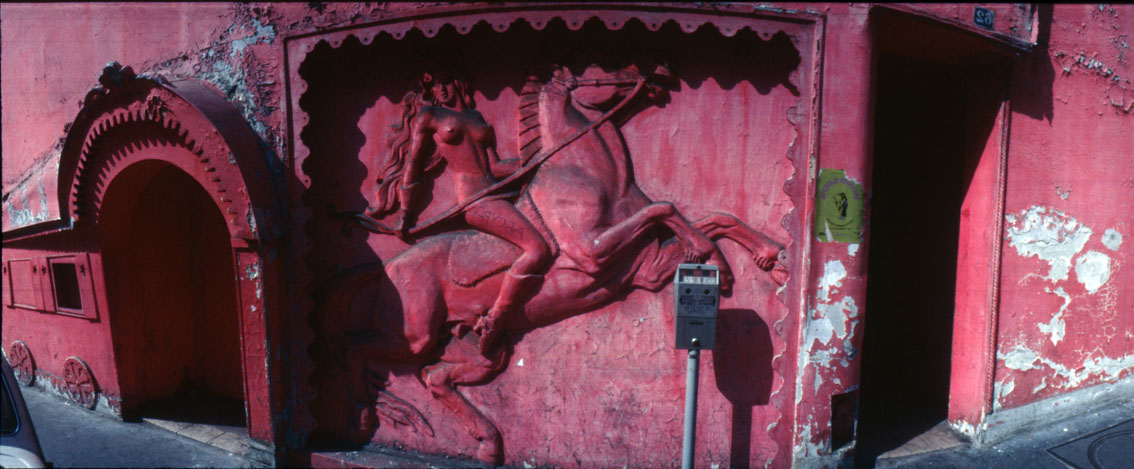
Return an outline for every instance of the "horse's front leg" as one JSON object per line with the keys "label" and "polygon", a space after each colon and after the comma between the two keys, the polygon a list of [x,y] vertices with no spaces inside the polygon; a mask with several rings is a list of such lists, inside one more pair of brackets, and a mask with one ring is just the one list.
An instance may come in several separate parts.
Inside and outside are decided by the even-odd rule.
{"label": "horse's front leg", "polygon": [[732,215],[721,213],[713,213],[694,223],[695,227],[714,240],[725,238],[733,240],[749,251],[753,255],[756,265],[765,271],[770,271],[772,277],[775,282],[781,285],[786,283],[789,273],[785,263],[786,255],[783,245],[744,223]]}
{"label": "horse's front leg", "polygon": [[615,225],[588,239],[584,238],[582,243],[564,243],[564,251],[589,274],[596,274],[630,249],[642,241],[650,228],[660,224],[670,228],[686,248],[685,253],[685,261],[698,262],[708,258],[718,265],[722,278],[722,291],[727,292],[732,284],[731,270],[720,251],[710,239],[690,224],[670,202],[653,202]]}
{"label": "horse's front leg", "polygon": [[714,240],[724,238],[737,242],[752,254],[758,267],[767,272],[776,266],[780,254],[784,246],[744,223],[732,215],[721,213],[713,213],[693,223],[694,227]]}

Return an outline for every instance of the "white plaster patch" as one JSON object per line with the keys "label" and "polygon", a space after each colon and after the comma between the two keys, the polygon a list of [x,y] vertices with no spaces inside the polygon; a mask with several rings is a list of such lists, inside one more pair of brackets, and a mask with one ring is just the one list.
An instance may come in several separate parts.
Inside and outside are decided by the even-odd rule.
{"label": "white plaster patch", "polygon": [[812,347],[822,344],[828,344],[835,339],[846,339],[848,332],[847,323],[849,319],[857,317],[858,309],[852,297],[847,296],[838,302],[831,304],[817,304],[811,318],[809,318],[805,334],[804,345]]}
{"label": "white plaster patch", "polygon": [[1071,189],[1062,190],[1062,186],[1056,184],[1056,194],[1063,200],[1067,200],[1071,193]]}
{"label": "white plaster patch", "polygon": [[[801,372],[797,378],[795,389],[795,404],[797,405],[801,404],[803,391],[802,380],[802,374]],[[799,361],[800,361],[800,369],[802,369],[802,363],[804,362],[803,355],[801,352]]]}
{"label": "white plaster patch", "polygon": [[[836,361],[845,366],[849,365],[845,358],[840,356],[835,340],[848,340],[848,333],[853,331],[853,322],[849,330],[847,322],[858,316],[858,309],[852,297],[846,296],[831,304],[831,297],[837,293],[843,279],[846,278],[847,272],[842,262],[836,259],[825,262],[823,274],[818,281],[818,290],[816,294],[816,304],[808,311],[804,328],[803,349],[798,356],[798,369],[802,371],[808,363],[814,364],[815,378],[813,384],[817,393],[822,383],[819,368],[831,368]],[[796,377],[795,400],[797,404],[801,402],[803,393],[803,375],[801,371]],[[828,348],[820,348],[827,344]]]}
{"label": "white plaster patch", "polygon": [[39,204],[40,208],[37,213],[33,208],[27,197],[27,187],[20,187],[20,200],[24,208],[18,210],[11,200],[16,198],[14,196],[4,203],[4,211],[9,214],[11,228],[18,228],[45,221],[49,216],[49,211],[46,191],[42,179],[39,181],[37,194],[39,199]]}
{"label": "white plaster patch", "polygon": [[797,461],[805,459],[809,459],[818,458],[822,445],[817,445],[812,443],[811,424],[802,425],[802,429],[799,434],[798,444],[793,449],[794,454]]}
{"label": "white plaster patch", "polygon": [[818,319],[809,320],[805,332],[805,336],[804,345],[810,347],[813,342],[824,343],[828,342],[834,334],[833,328],[831,323],[826,317]]}
{"label": "white plaster patch", "polygon": [[1063,304],[1057,312],[1047,324],[1039,323],[1037,325],[1041,332],[1050,335],[1050,339],[1053,345],[1057,346],[1065,335],[1066,325],[1063,316],[1072,299],[1064,290],[1061,286],[1052,291],[1048,288],[1044,288],[1046,292],[1055,294],[1064,300]]}
{"label": "white plaster patch", "polygon": [[1039,206],[1034,206],[1018,216],[1006,215],[1007,226],[1006,230],[1011,244],[1020,256],[1027,257],[1035,256],[1051,265],[1046,277],[1049,281],[1056,282],[1067,279],[1072,257],[1082,250],[1092,233],[1091,229],[1060,211]]}
{"label": "white plaster patch", "polygon": [[848,255],[852,257],[856,255],[860,247],[860,243],[850,243],[852,244],[848,244],[847,249]]}
{"label": "white plaster patch", "polygon": [[998,358],[1004,361],[1005,368],[1021,371],[1038,370],[1046,368],[1054,372],[1054,376],[1064,378],[1067,382],[1059,387],[1065,390],[1077,388],[1082,382],[1098,375],[1104,379],[1113,379],[1118,377],[1123,373],[1134,369],[1134,354],[1129,355],[1119,358],[1102,357],[1088,358],[1083,361],[1082,365],[1071,369],[1042,356],[1022,345],[1017,345],[1013,350],[1007,353],[998,353]]}
{"label": "white plaster patch", "polygon": [[516,365],[519,367],[523,367],[524,365],[524,360],[525,359],[521,358],[517,361]]}
{"label": "white plaster patch", "polygon": [[818,300],[824,303],[829,302],[830,294],[836,291],[838,287],[841,287],[841,281],[846,277],[847,271],[841,261],[837,260],[829,260],[824,265],[824,271],[823,275],[819,280],[819,285]]}
{"label": "white plaster patch", "polygon": [[1007,382],[1002,384],[998,383],[996,385],[996,394],[997,396],[994,402],[994,410],[998,410],[1003,407],[1003,403],[1001,401],[1014,390],[1015,385],[1013,379],[1009,378]]}
{"label": "white plaster patch", "polygon": [[1121,245],[1123,240],[1122,234],[1113,228],[1109,228],[1104,233],[1102,237],[1102,243],[1109,249],[1113,251],[1117,251]]}
{"label": "white plaster patch", "polygon": [[1091,250],[1077,258],[1075,267],[1075,271],[1077,279],[1090,293],[1094,293],[1104,284],[1109,280],[1110,270],[1110,258],[1106,255],[1100,252]]}
{"label": "white plaster patch", "polygon": [[823,349],[813,350],[808,360],[812,363],[820,364],[825,366],[835,359],[833,352],[836,351],[833,348],[829,349]]}
{"label": "white plaster patch", "polygon": [[[828,366],[838,358],[838,349],[833,347],[829,350],[819,350],[820,346],[833,344],[835,340],[849,340],[849,333],[853,331],[853,321],[848,329],[848,323],[858,316],[858,309],[853,298],[847,295],[835,302],[830,302],[833,295],[837,293],[842,281],[848,273],[840,260],[832,260],[825,263],[823,276],[819,279],[819,290],[817,294],[817,302],[808,315],[804,331],[804,346],[810,350],[810,354],[801,354],[800,365],[804,364],[804,355],[809,355],[808,361]],[[847,362],[843,357],[842,362]]]}
{"label": "white plaster patch", "polygon": [[959,421],[955,422],[950,421],[949,423],[952,428],[961,435],[965,435],[971,439],[976,435],[976,429],[971,423],[963,421]]}

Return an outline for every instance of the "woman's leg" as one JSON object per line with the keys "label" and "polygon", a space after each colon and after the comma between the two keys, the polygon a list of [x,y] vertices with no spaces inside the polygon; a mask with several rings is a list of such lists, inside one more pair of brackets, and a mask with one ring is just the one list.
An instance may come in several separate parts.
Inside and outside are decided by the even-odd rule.
{"label": "woman's leg", "polygon": [[499,334],[498,322],[504,315],[513,313],[535,294],[543,278],[542,274],[551,256],[550,249],[536,228],[509,203],[501,199],[485,201],[472,205],[465,214],[466,221],[476,229],[501,238],[521,248],[523,252],[504,275],[501,290],[494,304],[478,323],[476,329],[481,335],[481,347],[483,352],[489,352],[495,347]]}

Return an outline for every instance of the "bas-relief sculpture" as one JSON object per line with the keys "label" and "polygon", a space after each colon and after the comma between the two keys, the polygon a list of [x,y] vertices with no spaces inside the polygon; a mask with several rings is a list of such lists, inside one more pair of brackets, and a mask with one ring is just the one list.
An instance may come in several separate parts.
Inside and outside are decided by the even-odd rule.
{"label": "bas-relief sculpture", "polygon": [[[641,58],[614,60],[585,55],[569,60],[558,60],[528,78],[520,93],[520,155],[500,155],[491,123],[477,111],[470,83],[455,60],[434,62],[419,75],[419,91],[408,93],[387,154],[377,155],[382,171],[375,185],[374,205],[364,211],[339,214],[373,232],[401,237],[411,246],[383,264],[362,264],[339,273],[319,289],[321,349],[326,360],[345,370],[351,427],[342,437],[366,444],[384,419],[432,435],[428,419],[406,401],[386,391],[383,377],[371,371],[379,364],[416,364],[422,385],[450,411],[478,443],[477,458],[491,464],[503,463],[503,440],[497,426],[461,394],[457,387],[490,383],[507,365],[513,340],[521,340],[524,333],[597,309],[636,288],[658,291],[669,282],[677,263],[706,262],[720,266],[722,291],[727,293],[734,283],[728,262],[714,241],[727,237],[752,255],[754,263],[781,284],[786,280],[782,245],[729,214],[715,213],[691,222],[669,202],[651,200],[635,182],[630,155],[618,126],[639,111],[665,99],[672,76],[664,61]],[[427,220],[416,220],[424,198],[422,181],[437,166],[451,173],[456,182],[457,206]],[[369,328],[346,328],[345,319],[359,289],[374,282],[381,285]],[[471,229],[420,236],[436,223],[451,218],[460,218]]]}

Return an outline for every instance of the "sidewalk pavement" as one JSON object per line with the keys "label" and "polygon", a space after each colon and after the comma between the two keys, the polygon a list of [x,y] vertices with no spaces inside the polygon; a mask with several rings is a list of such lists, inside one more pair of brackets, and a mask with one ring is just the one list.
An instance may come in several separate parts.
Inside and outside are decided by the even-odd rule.
{"label": "sidewalk pavement", "polygon": [[[1096,468],[1134,468],[1134,395],[1127,399],[1102,410],[1051,423],[1033,432],[1019,434],[993,445],[976,445],[963,442],[944,427],[937,428],[897,449],[880,455],[873,463],[877,468],[1026,468],[1031,469]],[[124,422],[103,414],[88,411],[37,388],[22,388],[47,460],[57,467],[251,467],[248,458],[191,439],[148,422]],[[324,467],[376,467],[393,465],[411,467],[477,467],[477,462],[372,447],[361,451],[331,451],[308,453],[307,464]]]}
{"label": "sidewalk pavement", "polygon": [[21,391],[27,404],[47,461],[60,468],[77,467],[251,467],[250,462],[245,458],[220,449],[171,432],[147,422],[124,422],[111,416],[87,410],[37,388],[21,387]]}
{"label": "sidewalk pavement", "polygon": [[1051,422],[1036,431],[1019,434],[995,444],[979,446],[968,443],[957,444],[951,448],[934,451],[916,452],[891,451],[880,456],[874,463],[880,468],[1017,468],[1040,469],[1087,468],[1117,469],[1134,468],[1134,395],[1130,398],[1099,411],[1080,415],[1066,420]]}

